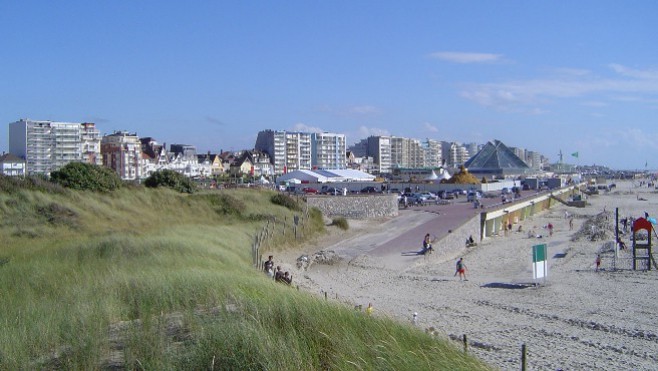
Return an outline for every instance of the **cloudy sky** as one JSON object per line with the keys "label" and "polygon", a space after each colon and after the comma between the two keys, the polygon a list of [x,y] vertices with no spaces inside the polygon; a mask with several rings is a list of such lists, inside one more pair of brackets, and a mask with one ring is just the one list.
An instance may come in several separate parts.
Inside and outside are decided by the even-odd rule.
{"label": "cloudy sky", "polygon": [[[339,132],[346,134],[350,144],[371,135],[393,135],[424,139],[485,143],[496,138],[511,146],[537,150],[556,162],[561,150],[566,161],[583,165],[600,164],[619,169],[658,169],[658,23],[658,1],[409,1],[38,1],[0,1],[0,123],[6,125],[21,118],[75,122],[94,121],[104,134],[123,129],[164,142],[194,144],[200,152],[253,148],[258,131],[267,129]],[[0,149],[6,151],[8,130],[0,130]]]}

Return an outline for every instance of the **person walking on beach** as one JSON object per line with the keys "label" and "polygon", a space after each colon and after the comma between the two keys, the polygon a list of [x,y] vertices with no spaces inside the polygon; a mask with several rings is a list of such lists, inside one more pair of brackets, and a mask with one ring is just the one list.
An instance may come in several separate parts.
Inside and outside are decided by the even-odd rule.
{"label": "person walking on beach", "polygon": [[456,263],[456,271],[454,275],[455,276],[459,275],[460,281],[462,280],[467,281],[465,273],[466,269],[465,262],[464,264],[463,258],[459,258],[457,262]]}
{"label": "person walking on beach", "polygon": [[549,236],[552,236],[553,234],[553,227],[552,223],[548,223],[547,227],[549,231]]}
{"label": "person walking on beach", "polygon": [[595,271],[598,272],[601,264],[601,258],[600,254],[597,254],[595,261],[595,266],[596,264]]}
{"label": "person walking on beach", "polygon": [[570,230],[573,230],[573,226],[574,224],[573,219],[573,215],[569,220],[569,226]]}

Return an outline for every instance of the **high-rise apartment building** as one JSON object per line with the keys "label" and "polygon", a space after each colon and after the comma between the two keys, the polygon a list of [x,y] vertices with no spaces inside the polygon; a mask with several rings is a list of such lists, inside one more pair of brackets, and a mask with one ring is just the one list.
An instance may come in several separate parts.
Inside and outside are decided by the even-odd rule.
{"label": "high-rise apartment building", "polygon": [[433,168],[441,167],[443,164],[442,162],[443,158],[442,154],[441,141],[434,140],[427,138],[424,146],[425,154],[425,160],[424,167]]}
{"label": "high-rise apartment building", "polygon": [[346,138],[345,134],[326,133],[311,133],[311,161],[313,169],[328,170],[341,170],[347,168],[347,164],[346,155],[347,151],[346,144]]}
{"label": "high-rise apartment building", "polygon": [[135,134],[131,134],[124,131],[117,131],[112,134],[103,136],[101,143],[101,148],[103,165],[114,170],[121,179],[126,180],[139,180],[142,176],[143,172],[142,165],[142,155],[140,138]]}
{"label": "high-rise apartment building", "polygon": [[424,167],[425,159],[425,152],[419,140],[410,138],[400,137],[391,137],[391,162],[393,166],[404,168],[419,168]]}
{"label": "high-rise apartment building", "polygon": [[391,137],[387,136],[371,136],[367,138],[367,151],[366,155],[372,157],[374,163],[378,165],[380,174],[387,174],[391,173],[392,162],[391,153]]}
{"label": "high-rise apartment building", "polygon": [[308,170],[312,169],[311,148],[311,133],[265,130],[258,133],[255,149],[265,152],[269,155],[274,167],[274,173],[278,175],[297,170]]}
{"label": "high-rise apartment building", "polygon": [[458,168],[462,165],[472,156],[469,152],[467,148],[460,143],[456,142],[442,142],[442,147],[443,157],[446,163],[446,167],[453,168]]}
{"label": "high-rise apartment building", "polygon": [[22,119],[9,125],[9,149],[10,153],[26,161],[26,171],[28,175],[42,174],[48,176],[53,171],[57,170],[71,162],[84,162],[97,165],[101,165],[100,134],[93,123],[76,123],[45,121],[37,121],[26,119]]}

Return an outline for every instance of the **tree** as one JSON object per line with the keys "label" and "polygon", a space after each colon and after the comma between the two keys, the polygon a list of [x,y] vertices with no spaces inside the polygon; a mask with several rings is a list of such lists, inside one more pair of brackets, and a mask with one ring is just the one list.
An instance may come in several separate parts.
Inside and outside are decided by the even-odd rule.
{"label": "tree", "polygon": [[97,192],[107,192],[119,189],[122,185],[122,181],[116,173],[111,169],[106,167],[79,162],[71,162],[60,169],[51,173],[50,177],[52,181],[64,187],[79,190],[87,190]]}
{"label": "tree", "polygon": [[182,193],[193,193],[195,190],[195,185],[188,177],[171,170],[166,169],[157,171],[152,174],[144,181],[144,186],[154,188],[161,187],[166,187],[171,188]]}

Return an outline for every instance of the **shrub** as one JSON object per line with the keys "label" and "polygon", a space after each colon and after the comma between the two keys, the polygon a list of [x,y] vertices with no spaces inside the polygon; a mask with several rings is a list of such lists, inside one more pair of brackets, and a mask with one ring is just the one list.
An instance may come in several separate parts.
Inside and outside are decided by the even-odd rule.
{"label": "shrub", "polygon": [[279,205],[288,208],[289,210],[296,211],[300,211],[302,210],[300,206],[297,202],[296,200],[289,196],[281,193],[276,194],[271,197],[271,202],[277,205]]}
{"label": "shrub", "polygon": [[228,215],[241,216],[242,212],[245,210],[246,206],[242,200],[227,194],[207,194],[200,196],[192,196],[195,197],[199,197],[203,200],[207,201],[212,207],[219,215]]}
{"label": "shrub", "polygon": [[66,165],[60,169],[51,173],[51,180],[56,183],[64,187],[79,190],[87,190],[97,192],[106,192],[118,189],[122,186],[122,181],[112,169],[106,167],[78,162],[73,162]]}
{"label": "shrub", "polygon": [[343,230],[347,230],[349,229],[349,225],[347,220],[343,217],[336,217],[338,218],[333,218],[331,224],[332,226],[336,226],[341,229]]}
{"label": "shrub", "polygon": [[187,177],[181,174],[171,170],[166,169],[164,170],[156,171],[144,181],[144,186],[153,188],[162,187],[168,187],[182,193],[194,193],[195,189],[194,183]]}

